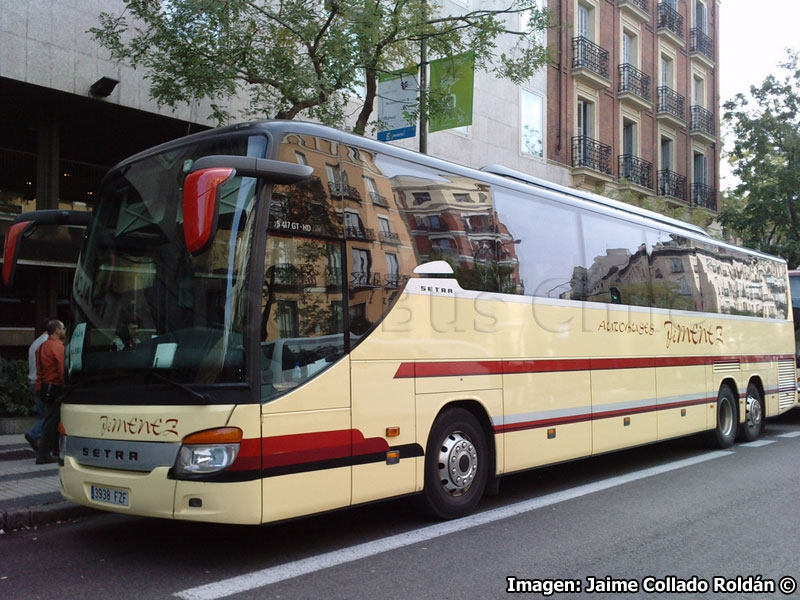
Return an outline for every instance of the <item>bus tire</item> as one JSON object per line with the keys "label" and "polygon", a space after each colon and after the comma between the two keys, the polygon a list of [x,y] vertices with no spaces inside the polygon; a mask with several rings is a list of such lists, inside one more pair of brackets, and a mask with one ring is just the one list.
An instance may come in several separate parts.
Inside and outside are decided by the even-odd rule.
{"label": "bus tire", "polygon": [[725,449],[733,445],[738,429],[738,403],[734,393],[728,385],[723,385],[720,389],[717,400],[716,417],[716,426],[712,432],[710,438],[713,445],[718,448]]}
{"label": "bus tire", "polygon": [[765,407],[763,398],[758,387],[752,382],[748,385],[745,406],[745,421],[740,425],[739,436],[742,441],[749,442],[755,441],[761,434],[765,424],[764,420],[765,416]]}
{"label": "bus tire", "polygon": [[447,520],[462,517],[472,512],[480,501],[487,483],[488,467],[488,444],[485,433],[475,416],[464,408],[451,408],[441,413],[434,423],[430,433],[426,449],[423,492],[417,499],[419,507],[434,517]]}

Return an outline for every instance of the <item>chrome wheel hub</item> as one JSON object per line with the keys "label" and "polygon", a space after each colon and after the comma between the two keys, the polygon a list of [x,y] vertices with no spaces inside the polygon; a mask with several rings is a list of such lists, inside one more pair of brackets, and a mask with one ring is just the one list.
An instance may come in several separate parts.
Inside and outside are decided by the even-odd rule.
{"label": "chrome wheel hub", "polygon": [[453,432],[445,438],[440,449],[438,464],[441,484],[448,494],[455,496],[463,495],[471,486],[477,473],[478,463],[478,457],[476,449],[468,437],[463,432]]}
{"label": "chrome wheel hub", "polygon": [[756,398],[748,395],[746,402],[746,425],[750,428],[754,429],[760,427],[762,419],[762,409],[760,401]]}

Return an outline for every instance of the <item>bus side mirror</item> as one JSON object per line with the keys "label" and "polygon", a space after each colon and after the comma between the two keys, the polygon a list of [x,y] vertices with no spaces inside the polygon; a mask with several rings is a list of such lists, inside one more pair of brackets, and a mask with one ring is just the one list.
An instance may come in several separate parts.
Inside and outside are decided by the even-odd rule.
{"label": "bus side mirror", "polygon": [[12,287],[19,250],[23,238],[32,233],[35,227],[35,222],[31,221],[21,221],[12,225],[9,229],[6,235],[4,245],[2,275],[3,283],[8,287]]}
{"label": "bus side mirror", "polygon": [[313,168],[309,166],[267,159],[260,159],[249,157],[221,155],[211,155],[196,160],[193,165],[193,171],[188,174],[185,180],[183,196],[184,236],[187,249],[192,255],[201,251],[213,241],[216,231],[219,208],[218,187],[235,175],[260,178],[275,184],[291,184],[308,179],[313,174]]}
{"label": "bus side mirror", "polygon": [[189,173],[184,181],[183,198],[184,237],[187,250],[192,254],[196,254],[206,248],[213,240],[216,233],[219,204],[218,187],[235,175],[235,169],[227,167],[216,167],[203,169]]}

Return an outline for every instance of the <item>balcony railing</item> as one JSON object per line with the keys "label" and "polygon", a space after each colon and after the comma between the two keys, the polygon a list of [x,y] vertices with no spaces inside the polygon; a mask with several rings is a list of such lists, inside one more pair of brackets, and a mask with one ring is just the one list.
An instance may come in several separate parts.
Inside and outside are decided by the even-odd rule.
{"label": "balcony railing", "polygon": [[618,161],[619,177],[625,179],[634,184],[651,189],[653,189],[652,174],[652,163],[630,154],[626,154],[618,156]]}
{"label": "balcony railing", "polygon": [[395,232],[385,231],[379,231],[380,242],[399,244],[400,242],[399,234]]}
{"label": "balcony railing", "polygon": [[402,275],[395,273],[390,273],[385,276],[385,287],[392,288],[397,288],[403,286],[409,279],[409,275]]}
{"label": "balcony railing", "polygon": [[715,135],[714,120],[714,114],[699,105],[693,105],[689,108],[691,109],[691,118],[690,131],[699,131],[707,133],[713,136]]}
{"label": "balcony railing", "polygon": [[649,101],[651,97],[651,81],[650,76],[646,74],[634,66],[626,63],[627,64],[620,64],[618,68],[619,72],[619,79],[618,92],[631,92]]}
{"label": "balcony railing", "polygon": [[692,205],[699,206],[715,211],[717,210],[716,195],[716,190],[705,184],[701,183],[692,183]]}
{"label": "balcony railing", "polygon": [[316,285],[316,277],[308,273],[304,273],[294,265],[289,263],[275,265],[274,270],[274,281],[276,285],[291,286],[312,287]]}
{"label": "balcony railing", "polygon": [[357,226],[345,226],[345,237],[348,239],[371,241],[375,240],[374,230]]}
{"label": "balcony railing", "polygon": [[335,196],[338,195],[357,201],[361,201],[361,196],[359,191],[355,187],[345,184],[337,182],[329,182],[329,186],[330,194]]}
{"label": "balcony railing", "polygon": [[687,182],[686,177],[670,170],[660,170],[658,173],[658,196],[670,196],[687,202]]}
{"label": "balcony railing", "polygon": [[631,4],[637,7],[643,12],[648,15],[650,14],[648,3],[649,3],[649,0],[619,0],[618,4],[622,5],[623,4]]}
{"label": "balcony railing", "polygon": [[572,138],[572,167],[585,167],[610,175],[611,173],[611,146],[602,143],[586,136],[577,136]]}
{"label": "balcony railing", "polygon": [[658,101],[657,112],[670,114],[685,121],[685,98],[670,88],[665,86],[658,87]]}
{"label": "balcony railing", "polygon": [[382,277],[380,273],[374,273],[358,271],[351,272],[351,286],[355,288],[362,287],[382,287]]}
{"label": "balcony railing", "polygon": [[692,28],[690,31],[690,52],[698,52],[709,58],[713,63],[714,59],[714,44],[712,38],[698,28]]}
{"label": "balcony railing", "polygon": [[572,69],[585,68],[608,79],[609,75],[609,52],[582,36],[572,38]]}
{"label": "balcony railing", "polygon": [[684,20],[683,16],[665,2],[660,2],[658,5],[658,29],[665,28],[680,38],[684,40]]}
{"label": "balcony railing", "polygon": [[375,192],[369,192],[370,198],[373,204],[384,207],[388,208],[389,206],[386,197],[379,194]]}

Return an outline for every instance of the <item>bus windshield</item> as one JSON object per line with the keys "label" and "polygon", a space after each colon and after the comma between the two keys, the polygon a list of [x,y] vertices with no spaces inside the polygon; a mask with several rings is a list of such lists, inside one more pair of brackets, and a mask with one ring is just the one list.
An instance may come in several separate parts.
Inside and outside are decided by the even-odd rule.
{"label": "bus windshield", "polygon": [[136,383],[156,383],[165,379],[184,384],[244,381],[246,375],[243,340],[246,275],[251,253],[257,179],[236,176],[221,186],[217,232],[210,246],[194,256],[187,251],[183,238],[182,192],[184,179],[198,157],[217,154],[264,157],[268,140],[264,136],[242,135],[185,145],[123,165],[104,179],[96,213],[77,267],[74,282],[74,327],[68,352],[69,376],[71,383],[89,383],[136,376]]}

